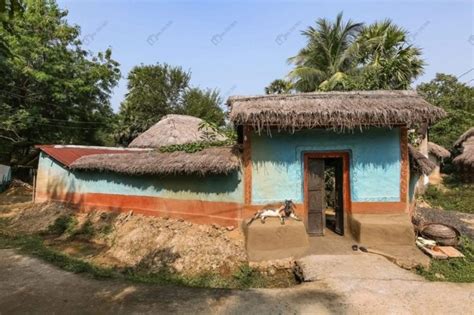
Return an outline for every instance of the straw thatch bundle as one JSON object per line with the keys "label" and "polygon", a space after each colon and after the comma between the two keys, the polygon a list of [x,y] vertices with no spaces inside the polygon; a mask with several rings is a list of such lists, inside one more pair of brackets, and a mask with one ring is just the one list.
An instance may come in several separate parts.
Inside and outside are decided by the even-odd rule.
{"label": "straw thatch bundle", "polygon": [[453,162],[458,165],[463,165],[472,168],[474,167],[474,127],[472,127],[462,135],[460,137],[454,144],[455,147],[461,147],[462,153],[455,158]]}
{"label": "straw thatch bundle", "polygon": [[414,147],[413,146],[409,144],[408,147],[409,151],[409,155],[410,167],[413,171],[420,174],[429,175],[436,167],[437,166]]}
{"label": "straw thatch bundle", "polygon": [[223,135],[217,133],[209,128],[201,128],[201,125],[205,122],[201,119],[196,117],[184,115],[168,115],[163,117],[160,121],[134,139],[130,144],[129,147],[134,148],[156,148],[164,146],[192,143],[208,140],[206,137],[213,137],[215,141],[222,141],[226,139]]}
{"label": "straw thatch bundle", "polygon": [[323,92],[240,97],[230,97],[227,104],[231,107],[229,118],[235,125],[250,125],[260,132],[263,128],[296,129],[305,128],[328,127],[338,129],[351,129],[371,126],[388,127],[400,125],[413,125],[425,123],[433,123],[446,115],[443,109],[431,105],[413,91],[354,91],[350,92]]}
{"label": "straw thatch bundle", "polygon": [[130,175],[158,175],[181,174],[196,174],[200,175],[211,174],[226,174],[240,167],[240,160],[237,148],[225,147],[212,147],[193,153],[188,153],[180,151],[164,153],[158,151],[136,152],[124,154],[101,154],[85,156],[80,158],[71,164],[70,168],[74,170],[88,170],[120,173]]}
{"label": "straw thatch bundle", "polygon": [[448,158],[452,155],[451,154],[448,150],[441,146],[437,144],[432,142],[428,142],[428,152],[436,157],[441,160]]}

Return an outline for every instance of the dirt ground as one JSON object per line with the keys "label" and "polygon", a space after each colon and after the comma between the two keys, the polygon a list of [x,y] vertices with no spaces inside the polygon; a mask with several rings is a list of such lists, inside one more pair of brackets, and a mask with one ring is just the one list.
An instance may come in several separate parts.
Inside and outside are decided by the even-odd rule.
{"label": "dirt ground", "polygon": [[104,266],[124,268],[129,267],[155,272],[163,270],[186,275],[193,275],[208,272],[216,272],[222,274],[231,274],[247,261],[242,234],[238,228],[230,230],[225,227],[192,224],[183,220],[135,215],[131,211],[127,213],[116,213],[98,210],[91,212],[78,212],[59,203],[42,203],[36,204],[29,202],[3,204],[0,202],[0,219],[9,219],[7,229],[15,233],[34,234],[48,231],[58,218],[67,218],[63,226],[66,230],[48,237],[50,245],[73,256]]}
{"label": "dirt ground", "polygon": [[376,314],[384,313],[393,314],[470,314],[474,308],[474,284],[462,284],[429,282],[410,272],[396,267],[386,260],[377,256],[360,254],[355,264],[354,256],[334,255],[320,256],[308,261],[313,267],[311,271],[316,281],[285,289],[260,289],[242,290],[208,289],[135,284],[116,280],[97,280],[81,275],[66,272],[36,259],[21,255],[12,250],[0,250],[0,313],[7,314],[42,313],[99,314],[157,313],[194,314]]}

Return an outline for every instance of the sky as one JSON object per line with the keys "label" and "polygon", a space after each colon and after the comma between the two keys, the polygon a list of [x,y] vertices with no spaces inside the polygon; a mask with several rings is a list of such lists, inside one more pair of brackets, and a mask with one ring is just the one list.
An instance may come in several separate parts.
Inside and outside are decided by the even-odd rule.
{"label": "sky", "polygon": [[318,18],[334,19],[339,12],[343,11],[345,19],[368,23],[388,18],[410,32],[410,39],[415,46],[422,48],[423,57],[427,64],[424,74],[415,81],[414,85],[433,79],[436,73],[446,73],[458,76],[460,81],[473,85],[474,79],[474,1],[267,1],[193,1],[95,0],[58,0],[60,7],[68,10],[67,22],[80,26],[84,48],[96,53],[111,47],[113,58],[120,63],[122,78],[113,93],[111,101],[113,108],[117,111],[127,91],[126,75],[135,65],[146,64],[167,63],[192,72],[191,85],[203,88],[218,89],[225,101],[230,95],[252,95],[264,93],[264,87],[274,79],[285,77],[292,67],[286,62],[288,58],[295,55],[306,43],[301,31],[314,24]]}

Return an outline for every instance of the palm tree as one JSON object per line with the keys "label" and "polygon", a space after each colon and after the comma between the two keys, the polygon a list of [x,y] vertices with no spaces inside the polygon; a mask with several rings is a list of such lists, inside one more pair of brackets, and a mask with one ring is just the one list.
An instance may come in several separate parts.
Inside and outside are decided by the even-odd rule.
{"label": "palm tree", "polygon": [[364,90],[381,89],[406,89],[415,78],[422,74],[424,65],[421,55],[421,50],[408,44],[408,32],[394,24],[389,20],[374,23],[366,27],[361,23],[355,23],[350,20],[345,24],[342,20],[342,13],[339,13],[334,23],[323,18],[316,21],[316,27],[310,27],[301,33],[308,38],[307,46],[300,50],[297,55],[289,59],[289,62],[295,64],[295,68],[288,75],[291,81],[293,89],[299,92],[308,92],[318,90],[349,90],[360,89]]}
{"label": "palm tree", "polygon": [[297,66],[290,72],[289,77],[293,84],[294,89],[301,92],[308,92],[320,89],[334,89],[339,85],[344,83],[344,80],[348,74],[355,67],[357,54],[356,39],[363,26],[363,23],[355,23],[350,20],[344,23],[342,19],[342,13],[339,13],[334,22],[328,20],[323,18],[316,21],[316,28],[311,26],[301,33],[309,39],[306,47],[300,50],[296,56],[289,58],[289,62]]}
{"label": "palm tree", "polygon": [[360,64],[359,69],[365,79],[368,88],[375,89],[406,89],[414,79],[423,73],[424,62],[421,58],[421,50],[409,44],[407,40],[408,35],[407,31],[393,24],[391,20],[386,20],[381,22],[377,22],[363,28],[357,39],[357,44]]}

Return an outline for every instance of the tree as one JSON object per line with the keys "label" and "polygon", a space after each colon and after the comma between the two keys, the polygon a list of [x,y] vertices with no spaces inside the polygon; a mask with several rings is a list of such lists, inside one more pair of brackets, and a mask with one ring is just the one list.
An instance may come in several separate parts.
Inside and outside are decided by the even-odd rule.
{"label": "tree", "polygon": [[185,114],[199,117],[214,123],[222,124],[224,115],[220,107],[221,99],[217,91],[213,90],[203,91],[197,88],[190,87],[191,74],[178,67],[158,63],[154,65],[142,65],[134,67],[128,75],[128,92],[124,101],[121,105],[115,134],[118,144],[127,145],[137,136],[149,128],[167,114]]}
{"label": "tree", "polygon": [[[8,32],[11,31],[10,25],[10,21],[24,10],[22,1],[18,0],[2,0],[0,3],[0,22],[3,30]],[[3,36],[0,39],[0,62],[4,62],[4,59],[11,56],[11,52],[8,44]]]}
{"label": "tree", "polygon": [[320,89],[321,86],[334,89],[338,85],[343,84],[345,79],[349,72],[353,70],[356,64],[356,52],[354,43],[363,25],[362,23],[355,23],[350,20],[344,24],[341,12],[336,17],[335,23],[323,18],[316,20],[316,27],[309,26],[302,34],[307,37],[308,41],[307,46],[300,50],[296,56],[290,58],[288,61],[296,66],[289,74],[295,89],[301,92],[310,92]]}
{"label": "tree", "polygon": [[290,92],[292,88],[292,86],[290,82],[285,80],[279,79],[275,79],[277,80],[272,81],[269,86],[265,87],[265,94],[285,94]]}
{"label": "tree", "polygon": [[184,71],[179,67],[173,67],[166,64],[162,65],[158,64],[156,65],[143,65],[134,67],[128,74],[128,92],[125,99],[120,108],[118,125],[116,133],[116,138],[120,144],[126,145],[141,133],[150,127],[165,115],[176,112],[179,108],[182,101],[184,89],[189,85],[190,77],[190,73]]}
{"label": "tree", "polygon": [[184,114],[201,118],[206,121],[214,123],[220,126],[224,124],[224,113],[219,104],[222,104],[222,100],[217,90],[203,90],[193,87],[195,88],[190,88],[185,91],[183,97],[183,103],[182,108],[179,110]]}
{"label": "tree", "polygon": [[81,48],[80,31],[79,27],[69,25],[66,20],[67,12],[60,9],[53,0],[27,0],[20,18],[13,17],[9,22],[9,29],[0,28],[0,36],[6,43],[11,55],[5,59],[2,69],[6,74],[0,77],[0,146],[3,150],[3,158],[14,164],[31,149],[32,145],[40,143],[57,143],[100,144],[104,141],[99,137],[105,134],[113,114],[109,101],[111,90],[117,83],[120,73],[117,62],[112,59],[110,49],[93,55]]}
{"label": "tree", "polygon": [[342,90],[406,89],[423,71],[424,62],[421,58],[421,51],[408,43],[407,32],[389,20],[374,23],[366,26],[362,23],[355,23],[350,20],[344,24],[341,12],[333,23],[325,19],[318,19],[315,27],[309,27],[301,33],[308,38],[307,45],[294,57],[290,58],[289,62],[295,64],[295,68],[288,75],[296,91],[301,92]]}
{"label": "tree", "polygon": [[430,140],[447,148],[452,148],[453,144],[459,137],[463,133],[474,125],[474,88],[458,81],[456,77],[450,75],[438,73],[434,79],[427,83],[423,83],[417,86],[418,93],[423,96],[426,100],[434,105],[442,107],[448,114],[448,116],[431,127],[429,131],[429,136]]}
{"label": "tree", "polygon": [[390,19],[382,22],[376,22],[363,28],[357,39],[357,46],[359,59],[360,69],[359,73],[353,76],[353,82],[355,89],[371,90],[380,89],[407,89],[412,81],[417,77],[423,73],[424,62],[421,58],[421,50],[408,44],[407,39],[407,32],[393,23]]}

